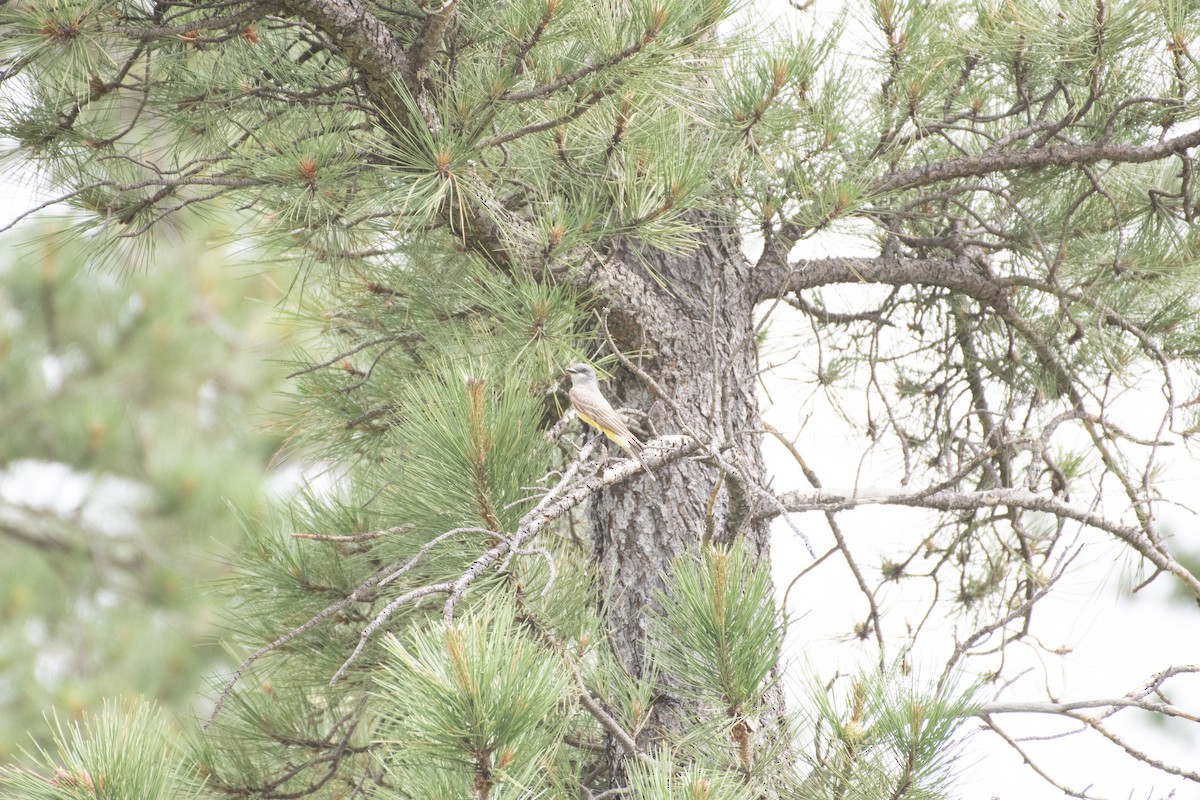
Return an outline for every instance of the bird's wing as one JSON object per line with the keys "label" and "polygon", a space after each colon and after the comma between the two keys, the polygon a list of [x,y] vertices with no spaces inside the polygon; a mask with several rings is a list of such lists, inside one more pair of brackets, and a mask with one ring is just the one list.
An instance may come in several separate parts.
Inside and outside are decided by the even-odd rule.
{"label": "bird's wing", "polygon": [[640,444],[608,401],[597,391],[578,388],[572,388],[569,393],[569,398],[577,412],[593,421],[600,427],[627,439],[632,443]]}

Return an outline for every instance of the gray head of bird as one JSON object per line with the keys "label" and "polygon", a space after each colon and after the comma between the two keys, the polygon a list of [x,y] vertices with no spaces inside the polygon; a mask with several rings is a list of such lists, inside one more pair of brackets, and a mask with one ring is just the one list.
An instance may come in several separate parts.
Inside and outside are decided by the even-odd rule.
{"label": "gray head of bird", "polygon": [[597,382],[596,373],[590,365],[583,363],[579,363],[574,365],[567,369],[567,374],[571,376],[573,386],[578,386],[595,385]]}

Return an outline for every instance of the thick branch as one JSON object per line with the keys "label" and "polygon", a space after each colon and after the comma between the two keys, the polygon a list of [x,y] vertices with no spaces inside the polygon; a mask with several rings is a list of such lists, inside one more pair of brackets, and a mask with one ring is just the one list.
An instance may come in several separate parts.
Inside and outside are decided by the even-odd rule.
{"label": "thick branch", "polygon": [[1001,307],[1005,305],[1007,288],[968,259],[911,258],[890,254],[869,258],[842,257],[802,260],[787,265],[786,256],[773,250],[764,253],[753,273],[755,302],[760,302],[798,291],[834,284],[879,284],[895,286],[916,285],[940,286],[970,296],[989,306]]}
{"label": "thick branch", "polygon": [[1155,144],[1140,147],[1128,144],[1102,143],[1035,148],[998,153],[990,153],[938,162],[879,177],[870,186],[870,192],[880,194],[898,190],[927,186],[938,182],[1020,169],[1027,170],[1050,166],[1064,167],[1102,162],[1127,163],[1144,163],[1158,160],[1181,153],[1200,144],[1200,130],[1196,130]]}

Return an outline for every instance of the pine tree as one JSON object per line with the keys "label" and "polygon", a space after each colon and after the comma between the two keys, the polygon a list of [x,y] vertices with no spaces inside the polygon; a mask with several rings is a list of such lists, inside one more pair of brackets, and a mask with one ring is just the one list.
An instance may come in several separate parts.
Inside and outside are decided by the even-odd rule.
{"label": "pine tree", "polygon": [[10,687],[0,702],[0,760],[8,760],[31,736],[48,742],[44,713],[53,706],[74,717],[109,696],[139,693],[172,709],[193,710],[207,675],[220,663],[218,598],[202,586],[223,573],[241,531],[231,523],[230,506],[255,514],[265,507],[263,471],[283,437],[264,429],[267,409],[284,405],[275,397],[284,370],[262,359],[287,355],[290,324],[273,309],[287,290],[262,267],[233,279],[230,247],[196,247],[202,241],[226,237],[219,225],[204,225],[160,244],[146,264],[122,273],[89,268],[88,241],[53,223],[7,237],[0,277],[0,534],[5,555],[1,565],[0,683]]}
{"label": "pine tree", "polygon": [[[4,135],[63,192],[100,257],[204,207],[232,207],[251,215],[245,236],[297,257],[295,299],[321,326],[322,343],[295,364],[294,452],[328,465],[336,485],[254,520],[231,593],[233,651],[246,660],[218,687],[212,723],[190,748],[198,775],[214,795],[270,797],[925,797],[945,794],[956,733],[971,715],[1005,736],[995,717],[1013,709],[954,682],[978,658],[1002,686],[1007,646],[1030,635],[1039,603],[1075,561],[1077,536],[1103,538],[1199,598],[1200,579],[1179,561],[1158,520],[1160,451],[1198,430],[1195,181],[1199,7],[1190,2],[877,2],[772,46],[718,27],[733,10],[720,0],[374,2],[366,0],[167,2],[10,0],[3,8]],[[895,452],[900,486],[884,491],[822,491],[825,458],[785,439],[813,491],[775,493],[764,465],[758,379],[767,323],[788,311],[814,328],[813,379],[826,390],[861,392],[863,450]],[[857,636],[874,644],[877,668],[815,693],[805,736],[783,701],[782,618],[769,584],[771,520],[807,539],[802,511],[823,513],[833,544],[818,558],[843,560],[862,596]],[[562,369],[591,361],[611,376],[605,390],[647,445],[644,465],[612,456],[563,417]],[[930,598],[926,616],[959,615],[946,671],[927,686],[907,675],[905,619],[885,602],[890,583]],[[846,535],[844,512],[869,503],[934,511],[928,529],[898,532],[886,559]],[[1173,667],[1119,703],[1038,705],[1111,736],[1106,720],[1121,707],[1190,718],[1157,691],[1197,668]],[[871,255],[802,258],[797,246],[835,231],[859,236]],[[1152,420],[1120,418],[1118,398],[1150,383],[1158,394]],[[85,765],[58,782],[75,788],[102,777]],[[1158,760],[1113,736],[1135,759]]]}

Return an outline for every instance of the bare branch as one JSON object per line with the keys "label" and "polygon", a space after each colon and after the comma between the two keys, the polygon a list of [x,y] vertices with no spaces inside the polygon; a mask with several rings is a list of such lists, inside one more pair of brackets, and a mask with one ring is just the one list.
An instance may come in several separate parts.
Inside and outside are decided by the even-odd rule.
{"label": "bare branch", "polygon": [[1055,498],[1016,488],[998,488],[969,492],[962,492],[945,489],[921,492],[876,490],[870,493],[809,493],[791,492],[780,496],[781,503],[791,512],[818,511],[837,511],[869,505],[892,505],[944,511],[965,510],[1005,506],[1046,513],[1061,518],[1075,521],[1110,534],[1129,545],[1140,555],[1160,569],[1177,577],[1195,597],[1200,598],[1200,578],[1190,572],[1159,544],[1150,540],[1141,528],[1116,522],[1089,510],[1081,509]]}
{"label": "bare branch", "polygon": [[441,43],[448,24],[455,11],[457,4],[457,0],[446,0],[441,7],[428,14],[420,34],[409,51],[408,55],[410,60],[409,68],[416,74],[426,69]]}
{"label": "bare branch", "polygon": [[834,284],[881,284],[894,286],[917,285],[938,286],[962,293],[988,305],[1002,305],[1005,301],[1006,287],[965,258],[912,258],[894,254],[885,254],[873,258],[847,257],[801,260],[788,264],[776,249],[766,250],[752,274],[755,301],[760,302],[786,294]]}
{"label": "bare branch", "polygon": [[292,538],[313,540],[336,543],[358,543],[397,534],[410,532],[415,526],[411,524],[406,524],[385,529],[349,535],[314,534],[310,533],[291,533]]}
{"label": "bare branch", "polygon": [[1097,709],[1108,711],[1115,709],[1135,708],[1167,716],[1180,718],[1193,722],[1200,722],[1200,717],[1170,704],[1160,703],[1129,697],[1087,700],[1060,703],[1050,702],[1016,701],[987,703],[977,707],[973,712],[973,716],[985,716],[994,714],[1021,713],[1064,715],[1070,712]]}
{"label": "bare branch", "polygon": [[[833,511],[825,511],[826,521],[835,540],[836,548],[842,555],[853,576],[868,604],[868,615],[879,652],[879,667],[882,674],[886,669],[886,648],[882,628],[882,616],[874,594],[868,586],[861,569],[850,551],[844,535]],[[822,484],[815,471],[811,469],[793,442],[784,437],[779,431],[769,424],[763,424],[764,429],[771,434],[788,450],[806,478],[814,489],[821,490]]]}
{"label": "bare branch", "polygon": [[[508,536],[500,535],[500,542],[479,556],[457,579],[418,587],[391,600],[362,631],[358,645],[330,680],[330,684],[335,685],[361,653],[372,636],[399,608],[414,601],[436,594],[448,595],[443,607],[443,617],[448,622],[453,620],[455,606],[464,593],[490,567],[520,549],[524,543],[542,531],[551,523],[604,487],[629,479],[643,468],[636,460],[629,459],[607,469],[601,474],[587,479],[558,494],[572,475],[570,471],[548,495],[558,497],[548,504],[545,500],[523,517],[516,532]],[[648,444],[642,460],[649,464],[664,464],[687,455],[696,450],[696,445],[684,437],[661,437]],[[473,531],[495,536],[497,532],[482,528],[460,528],[441,534],[425,546],[407,563],[399,569],[374,579],[372,585],[384,585],[408,570],[419,561],[437,544],[451,536]]]}

